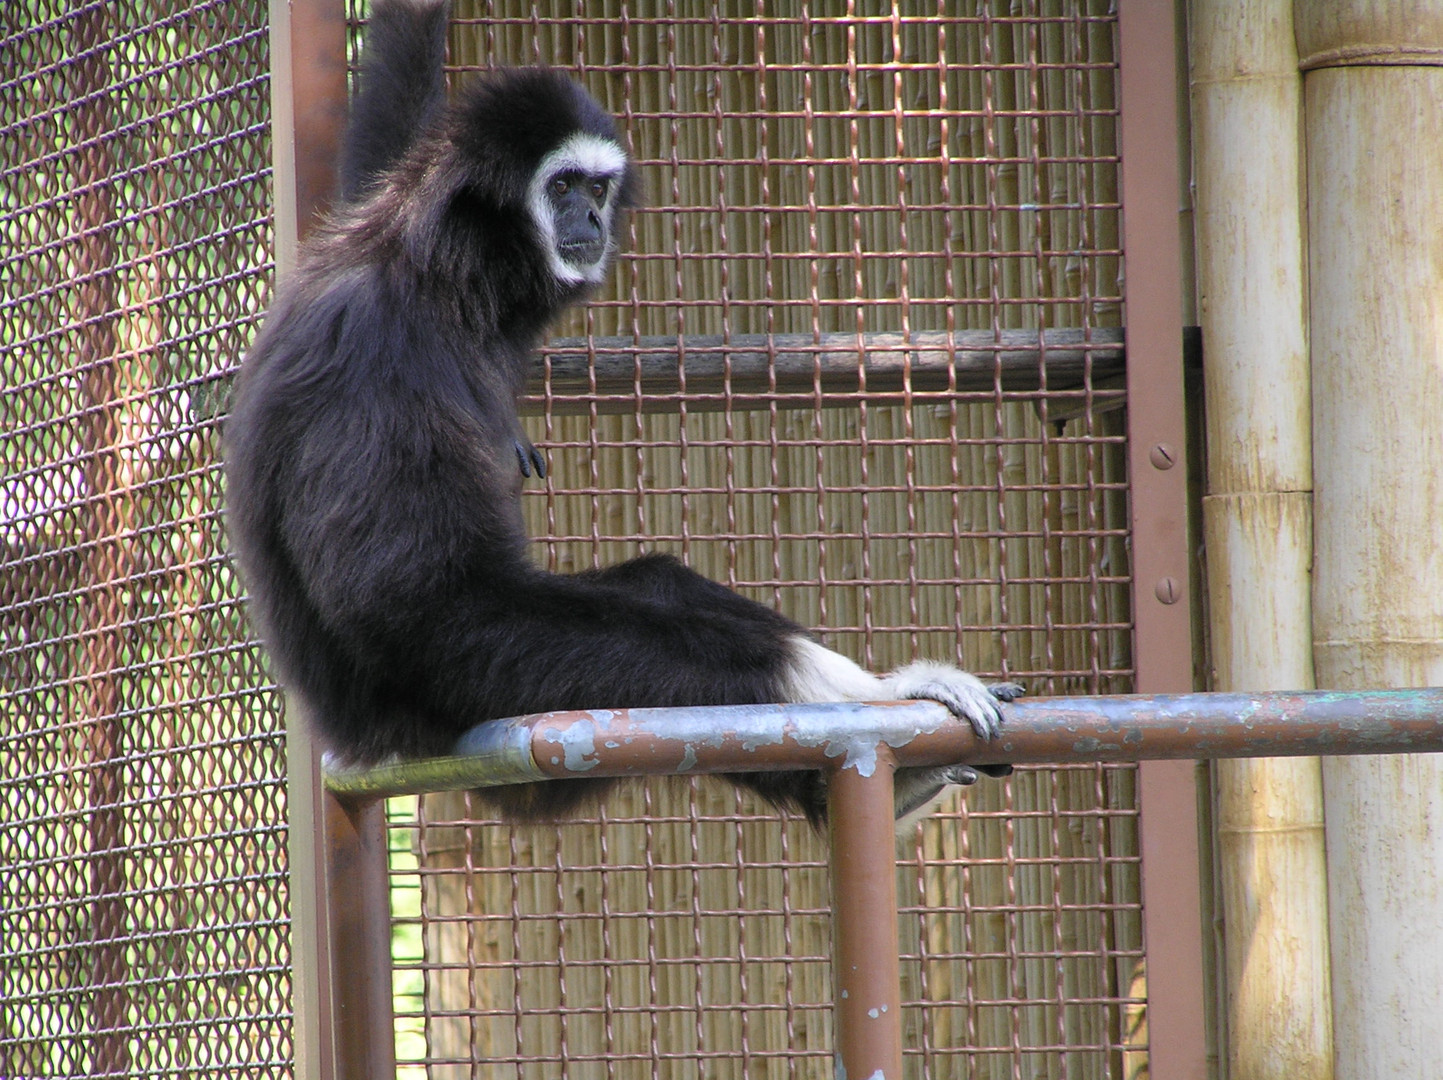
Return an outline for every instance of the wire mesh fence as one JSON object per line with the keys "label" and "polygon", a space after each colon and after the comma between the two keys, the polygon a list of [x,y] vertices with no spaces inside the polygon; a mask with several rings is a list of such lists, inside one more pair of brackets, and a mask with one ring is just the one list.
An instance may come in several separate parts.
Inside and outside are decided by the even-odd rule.
{"label": "wire mesh fence", "polygon": [[[1118,342],[1123,298],[1117,187],[1115,17],[1104,3],[855,6],[457,3],[451,38],[452,72],[537,61],[572,70],[618,117],[647,183],[616,271],[592,304],[554,331],[526,404],[529,431],[551,468],[524,500],[541,561],[563,571],[660,549],[811,626],[832,646],[879,670],[925,655],[1057,693],[1131,689],[1125,452]],[[281,705],[247,636],[224,546],[216,461],[226,381],[263,311],[272,271],[265,3],[152,0],[76,5],[27,0],[0,10],[4,301],[0,307],[0,1073],[9,1076],[288,1074],[292,1055]],[[547,831],[479,819],[461,794],[393,801],[391,821],[398,1044],[402,1076],[805,1076],[830,1068],[829,922],[823,850],[810,829],[713,786],[654,783],[619,794],[586,821]],[[1091,766],[1027,770],[951,801],[899,848],[909,1075],[1127,1077],[1146,1060],[1135,773]]]}
{"label": "wire mesh fence", "polygon": [[[391,831],[399,1075],[465,1076],[488,1070],[514,1076],[809,1076],[830,1072],[832,1047],[831,919],[825,846],[805,822],[780,817],[721,786],[703,783],[633,789],[609,801],[593,820],[539,833],[474,815],[464,794],[393,802]],[[902,915],[904,1033],[908,1076],[1137,1076],[1145,1057],[1138,864],[1130,773],[1082,767],[1019,771],[1008,794],[947,807],[900,847],[897,873]]]}
{"label": "wire mesh fence", "polygon": [[0,280],[0,706],[0,1074],[9,1077],[70,1076],[287,1075],[291,1056],[283,743],[279,707],[247,638],[221,533],[216,437],[225,380],[261,312],[270,277],[268,48],[265,3],[128,2],[84,5],[26,0],[0,10],[0,145]]}
{"label": "wire mesh fence", "polygon": [[[530,524],[549,567],[572,571],[659,549],[821,631],[828,644],[879,670],[925,655],[1026,683],[1037,692],[1115,692],[1131,688],[1125,460],[1117,347],[1121,308],[1113,18],[1104,6],[877,6],[831,11],[720,5],[693,12],[648,3],[605,12],[569,4],[459,6],[450,41],[453,73],[535,61],[568,68],[618,117],[648,185],[617,268],[596,299],[553,334],[527,404],[529,433],[549,458],[549,478],[526,493]],[[657,783],[614,797],[589,821],[541,831],[496,823],[459,793],[391,803],[398,1049],[403,1076],[509,1076],[802,1077],[831,1069],[830,929],[825,847],[810,829],[718,786]],[[909,1076],[1132,1076],[1146,1059],[1135,791],[1131,768],[1029,769],[952,802],[899,849]]]}

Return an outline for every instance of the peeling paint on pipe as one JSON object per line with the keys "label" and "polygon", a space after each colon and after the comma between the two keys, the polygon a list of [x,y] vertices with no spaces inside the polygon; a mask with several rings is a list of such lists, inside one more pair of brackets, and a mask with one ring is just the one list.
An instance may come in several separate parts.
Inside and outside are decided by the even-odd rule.
{"label": "peeling paint on pipe", "polygon": [[866,777],[876,768],[878,747],[887,746],[902,767],[956,762],[1001,763],[1129,762],[1142,760],[1443,752],[1443,688],[1364,692],[1232,693],[1039,698],[1003,705],[1003,736],[990,742],[980,741],[968,725],[934,702],[792,704],[693,708],[591,710],[542,714],[483,723],[462,738],[453,756],[360,769],[326,766],[326,786],[339,795],[362,799],[571,777],[760,771],[800,768],[851,769]]}

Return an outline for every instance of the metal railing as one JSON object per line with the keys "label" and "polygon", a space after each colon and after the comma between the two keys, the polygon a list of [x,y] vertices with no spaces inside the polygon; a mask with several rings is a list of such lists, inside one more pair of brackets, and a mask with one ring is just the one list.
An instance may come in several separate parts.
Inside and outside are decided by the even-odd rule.
{"label": "metal railing", "polygon": [[[483,723],[461,740],[454,756],[364,769],[327,769],[323,780],[343,812],[329,830],[332,898],[384,898],[384,844],[376,841],[378,801],[389,796],[586,776],[628,777],[817,768],[827,772],[832,903],[836,1076],[901,1077],[903,1047],[893,821],[893,774],[896,767],[970,763],[1137,762],[1147,760],[1443,752],[1443,688],[1368,692],[1231,693],[1044,698],[1005,704],[1003,734],[987,743],[941,705],[928,701],[600,710],[551,713]],[[373,988],[389,985],[389,951],[375,943],[376,911],[367,917],[350,902],[330,946],[333,1017],[343,1018],[348,1037],[335,1040],[339,1076],[388,1075],[387,1044],[358,1035],[391,1030],[390,999]]]}

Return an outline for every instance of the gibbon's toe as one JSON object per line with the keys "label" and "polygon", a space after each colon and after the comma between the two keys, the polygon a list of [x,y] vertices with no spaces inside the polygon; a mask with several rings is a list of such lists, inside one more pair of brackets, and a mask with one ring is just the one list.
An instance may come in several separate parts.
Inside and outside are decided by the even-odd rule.
{"label": "gibbon's toe", "polygon": [[950,784],[960,786],[970,786],[976,784],[980,779],[978,770],[968,765],[959,763],[941,769],[941,775]]}
{"label": "gibbon's toe", "polygon": [[987,690],[997,699],[1003,702],[1012,702],[1026,694],[1026,688],[1020,684],[1008,682],[986,684]]}

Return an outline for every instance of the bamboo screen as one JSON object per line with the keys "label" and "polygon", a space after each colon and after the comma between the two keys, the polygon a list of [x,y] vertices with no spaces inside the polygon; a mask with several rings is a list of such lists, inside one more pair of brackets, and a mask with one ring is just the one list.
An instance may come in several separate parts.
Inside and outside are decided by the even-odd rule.
{"label": "bamboo screen", "polygon": [[[647,187],[615,273],[594,301],[554,333],[528,403],[530,433],[549,458],[550,476],[526,495],[540,561],[563,571],[660,549],[819,630],[830,645],[879,670],[925,655],[1024,682],[1035,692],[1124,692],[1132,687],[1121,384],[1103,359],[1118,341],[1122,296],[1116,145],[1114,18],[1107,3],[917,3],[673,5],[461,2],[450,41],[456,72],[537,61],[573,71],[619,118]],[[394,801],[391,828],[398,1049],[403,1077],[797,1077],[831,1075],[826,850],[808,828],[715,786],[657,783],[618,794],[592,820],[549,830],[492,823],[462,795]],[[1136,800],[1131,768],[1028,769],[950,801],[899,848],[909,1077],[1125,1078],[1145,1062]],[[1066,379],[1057,373],[1064,345],[1081,357]]]}
{"label": "bamboo screen", "polygon": [[249,646],[220,524],[216,434],[224,380],[254,330],[270,286],[269,72],[266,0],[141,0],[80,4],[57,0],[10,0],[0,5],[0,594],[0,1077],[290,1076],[292,1049],[282,717],[257,653]]}

